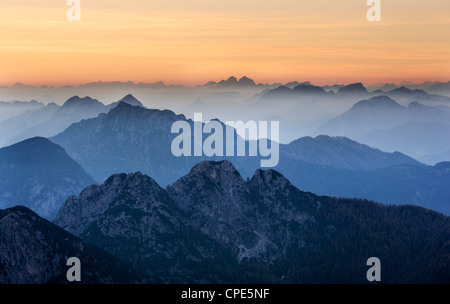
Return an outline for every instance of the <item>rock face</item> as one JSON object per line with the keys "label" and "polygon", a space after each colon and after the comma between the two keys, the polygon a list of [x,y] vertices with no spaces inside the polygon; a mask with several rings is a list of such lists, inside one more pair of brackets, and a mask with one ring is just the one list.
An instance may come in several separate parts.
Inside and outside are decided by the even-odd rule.
{"label": "rock face", "polygon": [[[189,219],[190,224],[199,227],[201,231],[216,240],[224,246],[230,248],[238,261],[253,259],[257,259],[269,264],[280,258],[286,258],[287,249],[293,241],[296,246],[302,243],[300,234],[302,226],[307,220],[314,221],[314,217],[308,212],[315,208],[316,203],[306,194],[293,187],[287,179],[277,172],[272,170],[265,171],[257,170],[251,181],[245,182],[231,163],[225,160],[220,162],[203,162],[195,166],[188,175],[180,179],[168,188],[168,193],[177,203]],[[306,202],[300,206],[295,202]]]}
{"label": "rock face", "polygon": [[226,161],[219,162],[202,162],[193,167],[189,174],[180,179],[172,185],[167,188],[170,195],[177,203],[190,220],[190,224],[200,228],[201,231],[219,241],[226,246],[230,246],[236,249],[240,246],[254,246],[257,242],[258,238],[254,231],[256,227],[249,219],[255,211],[255,206],[251,204],[250,192],[247,185],[240,175],[230,162]]}
{"label": "rock face", "polygon": [[202,162],[193,167],[188,174],[165,189],[160,188],[150,177],[137,173],[112,175],[103,185],[87,187],[78,197],[71,197],[65,202],[54,222],[89,243],[98,245],[138,271],[149,282],[182,283],[357,283],[366,282],[366,260],[374,255],[383,261],[385,283],[430,282],[449,282],[448,241],[450,234],[450,221],[447,216],[418,207],[406,206],[385,206],[367,201],[322,197],[301,191],[275,170],[257,170],[252,178],[245,181],[229,161]]}
{"label": "rock face", "polygon": [[139,282],[140,278],[130,269],[98,247],[84,243],[78,238],[57,226],[40,217],[26,207],[20,206],[0,211],[0,284],[32,284],[55,283],[67,283],[66,274],[70,267],[65,265],[69,257],[78,257],[81,262],[82,272],[81,283],[112,283]]}
{"label": "rock face", "polygon": [[197,277],[199,281],[204,280],[220,282],[213,270],[200,263],[206,259],[218,262],[223,261],[226,266],[229,260],[230,268],[235,262],[224,250],[220,245],[197,230],[184,224],[184,217],[181,210],[177,207],[166,191],[160,187],[149,177],[138,172],[130,174],[119,174],[111,176],[103,185],[87,187],[78,197],[70,197],[63,206],[55,220],[56,224],[77,235],[87,242],[96,244],[102,247],[142,273],[149,282],[187,282]]}
{"label": "rock face", "polygon": [[69,196],[78,193],[85,187],[96,182],[84,171],[81,166],[68,156],[63,148],[44,138],[36,137],[24,141],[11,146],[0,149],[0,208],[2,209],[11,207],[17,205],[23,205],[28,207],[40,215],[48,219],[53,219],[61,206]]}

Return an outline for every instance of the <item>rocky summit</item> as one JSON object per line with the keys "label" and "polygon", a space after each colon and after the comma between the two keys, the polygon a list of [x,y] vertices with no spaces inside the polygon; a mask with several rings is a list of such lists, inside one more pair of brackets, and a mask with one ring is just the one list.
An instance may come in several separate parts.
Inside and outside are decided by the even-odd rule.
{"label": "rocky summit", "polygon": [[194,166],[189,173],[165,189],[161,188],[153,179],[140,173],[112,175],[103,185],[87,187],[78,197],[71,197],[66,201],[56,218],[55,223],[87,242],[98,245],[137,271],[148,282],[184,283],[366,283],[366,259],[375,256],[383,262],[383,279],[385,283],[449,283],[448,240],[450,233],[450,221],[447,216],[420,207],[408,206],[387,206],[364,200],[327,197],[301,191],[275,170],[257,170],[251,179],[244,180],[232,164],[225,160],[214,162],[202,162]]}

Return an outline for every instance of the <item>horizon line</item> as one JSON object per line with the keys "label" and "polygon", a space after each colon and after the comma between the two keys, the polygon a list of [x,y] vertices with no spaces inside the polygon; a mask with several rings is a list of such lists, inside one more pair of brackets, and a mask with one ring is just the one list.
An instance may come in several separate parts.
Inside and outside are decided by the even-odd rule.
{"label": "horizon line", "polygon": [[[255,83],[254,87],[259,86],[269,86],[278,85],[282,86],[287,84],[296,82],[300,84],[307,83],[311,85],[322,87],[326,86],[343,85],[343,86],[357,83],[361,83],[366,87],[370,87],[382,85],[394,85],[398,86],[413,85],[421,85],[427,83],[450,83],[450,80],[446,81],[442,80],[434,80],[412,81],[408,80],[396,81],[379,81],[368,84],[368,82],[360,81],[338,82],[328,82],[325,84],[314,84],[313,81],[307,80],[293,80],[286,82],[279,81],[269,82],[256,82],[253,78],[245,76],[240,77],[232,76],[217,81],[211,80],[193,85],[189,85],[186,83],[167,83],[163,80],[159,80],[154,82],[132,81],[133,80],[124,81],[120,80],[102,81],[102,80],[79,83],[53,84],[31,84],[19,81],[8,84],[0,84],[0,89],[20,87],[39,88],[61,88],[78,87],[95,84],[112,84],[116,83],[119,84],[142,85],[160,85],[166,87],[176,87],[191,88],[206,87],[209,83],[213,82],[217,85],[220,82],[235,77],[238,81],[244,78],[250,79]],[[247,87],[253,87],[252,85]]]}

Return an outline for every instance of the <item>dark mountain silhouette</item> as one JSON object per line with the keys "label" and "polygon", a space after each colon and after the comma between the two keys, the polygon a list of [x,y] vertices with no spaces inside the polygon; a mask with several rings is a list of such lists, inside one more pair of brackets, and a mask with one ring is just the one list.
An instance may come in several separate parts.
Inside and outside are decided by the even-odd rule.
{"label": "dark mountain silhouette", "polygon": [[211,87],[239,87],[243,88],[248,87],[255,87],[256,85],[254,81],[246,76],[244,76],[238,80],[235,76],[232,76],[228,78],[228,79],[217,82],[211,81],[205,84],[204,86]]}
{"label": "dark mountain silhouette", "polygon": [[369,92],[367,90],[362,83],[355,83],[347,85],[346,85],[343,87],[339,88],[337,94],[342,95],[365,95]]}
{"label": "dark mountain silhouette", "polygon": [[251,79],[245,76],[243,76],[243,77],[239,79],[238,84],[238,85],[246,87],[245,86],[251,87],[254,86],[256,86],[256,85],[253,79]]}
{"label": "dark mountain silhouette", "polygon": [[[150,178],[139,173],[113,175],[103,185],[88,187],[79,196],[68,198],[54,222],[85,240],[97,244],[136,269],[148,279],[161,278],[164,282],[213,283],[366,283],[366,260],[374,255],[383,262],[383,283],[449,283],[448,244],[450,221],[447,216],[420,207],[408,206],[386,206],[363,200],[330,198],[300,191],[275,170],[257,170],[251,179],[245,181],[231,163],[225,160],[218,162],[202,162],[193,167],[189,173],[164,190]],[[182,231],[187,231],[182,238],[178,237]]]}
{"label": "dark mountain silhouette", "polygon": [[2,209],[18,205],[24,205],[36,212],[40,215],[48,219],[53,219],[62,204],[69,196],[79,192],[86,186],[95,182],[83,169],[80,165],[68,156],[63,148],[45,138],[35,137],[5,148],[0,149],[0,208]]}
{"label": "dark mountain silhouette", "polygon": [[87,284],[130,283],[140,282],[141,280],[132,269],[125,267],[120,261],[96,246],[84,243],[78,238],[50,222],[42,218],[24,206],[19,206],[0,211],[0,284],[24,284],[67,283],[66,274],[70,267],[66,265],[67,258],[76,257],[81,260],[81,283]]}
{"label": "dark mountain silhouette", "polygon": [[120,100],[109,105],[108,106],[109,109],[111,109],[115,107],[121,102],[123,102],[133,106],[139,106],[145,108],[145,106],[137,99],[133,96],[133,95],[129,94]]}
{"label": "dark mountain silhouette", "polygon": [[[428,105],[435,105],[435,106],[443,104],[450,104],[450,99],[448,96],[429,93],[422,89],[414,88],[409,88],[406,86],[402,86],[400,87],[391,89],[381,93],[376,91],[370,93],[372,96],[377,95],[385,95],[399,102],[405,103],[414,101],[422,103]],[[418,87],[424,87],[423,85]]]}
{"label": "dark mountain silhouette", "polygon": [[327,93],[323,88],[309,84],[300,84],[292,89],[286,86],[281,86],[272,90],[267,91],[266,93],[261,96],[260,100],[268,100],[287,99],[300,98],[313,95],[313,96],[322,97],[333,96],[334,94],[333,92]]}

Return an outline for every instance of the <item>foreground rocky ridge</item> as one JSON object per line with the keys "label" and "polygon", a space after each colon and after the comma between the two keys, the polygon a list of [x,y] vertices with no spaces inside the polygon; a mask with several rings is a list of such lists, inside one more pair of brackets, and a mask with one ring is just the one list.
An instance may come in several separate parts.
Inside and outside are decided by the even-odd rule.
{"label": "foreground rocky ridge", "polygon": [[450,222],[447,216],[420,207],[406,206],[384,206],[368,201],[322,197],[300,191],[275,170],[257,170],[252,178],[245,181],[229,161],[199,163],[186,175],[164,190],[148,176],[138,173],[113,175],[103,185],[87,187],[79,196],[67,199],[54,222],[87,242],[97,244],[138,271],[141,275],[156,282],[173,283],[181,282],[258,283],[357,283],[366,282],[366,259],[376,255],[383,263],[384,283],[449,282],[449,253]]}

